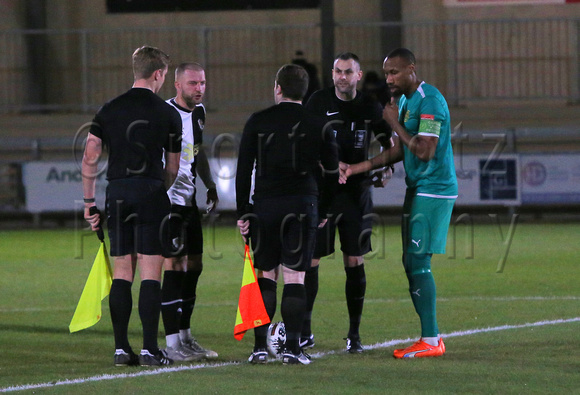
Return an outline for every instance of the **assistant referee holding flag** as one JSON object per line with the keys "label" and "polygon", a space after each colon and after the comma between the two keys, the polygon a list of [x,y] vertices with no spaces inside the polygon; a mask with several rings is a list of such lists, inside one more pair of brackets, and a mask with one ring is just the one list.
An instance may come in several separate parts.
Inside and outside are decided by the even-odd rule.
{"label": "assistant referee holding flag", "polygon": [[[333,191],[337,186],[338,154],[332,129],[325,127],[326,120],[310,113],[300,104],[308,86],[308,74],[302,66],[287,64],[279,69],[275,77],[274,92],[276,105],[252,115],[246,123],[241,140],[238,160],[236,183],[238,226],[245,239],[251,235],[255,266],[258,270],[258,282],[268,315],[272,319],[276,309],[276,294],[278,273],[281,264],[285,283],[282,296],[281,311],[286,330],[286,342],[282,357],[284,364],[310,364],[310,359],[301,351],[299,340],[306,304],[304,285],[304,272],[310,267],[317,228],[329,208]],[[254,350],[249,359],[250,363],[263,363],[267,362],[266,339],[268,325],[255,328],[255,341]],[[255,167],[254,207],[250,206],[250,196],[252,173]],[[317,175],[322,171],[320,193],[317,181]]]}
{"label": "assistant referee holding flag", "polygon": [[[104,145],[108,151],[106,209],[111,254],[114,258],[113,280],[109,300],[115,340],[114,364],[119,366],[140,364],[144,366],[167,365],[173,363],[158,346],[157,338],[161,304],[160,284],[163,259],[162,254],[165,250],[160,233],[165,219],[169,216],[171,205],[166,191],[173,183],[178,172],[181,147],[182,120],[176,110],[157,95],[165,80],[170,58],[158,48],[144,46],[134,52],[132,58],[133,63],[134,83],[130,90],[105,104],[97,113],[90,127],[82,163],[83,187],[85,202],[85,218],[95,231],[100,225],[100,214],[90,214],[90,208],[95,206],[95,182],[98,170],[97,165]],[[131,288],[137,265],[140,273],[139,313],[143,329],[143,347],[138,358],[132,350],[128,338],[128,326],[132,308]],[[165,152],[165,169],[162,161]]]}

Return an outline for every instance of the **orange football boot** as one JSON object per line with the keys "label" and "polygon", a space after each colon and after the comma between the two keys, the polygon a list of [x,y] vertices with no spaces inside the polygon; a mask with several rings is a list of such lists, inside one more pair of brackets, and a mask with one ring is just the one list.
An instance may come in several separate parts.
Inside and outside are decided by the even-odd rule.
{"label": "orange football boot", "polygon": [[432,346],[421,340],[421,339],[415,343],[413,345],[403,349],[396,349],[392,355],[396,358],[406,358],[429,357],[433,357],[442,356],[445,352],[445,346],[443,341],[440,337],[439,344],[436,346]]}

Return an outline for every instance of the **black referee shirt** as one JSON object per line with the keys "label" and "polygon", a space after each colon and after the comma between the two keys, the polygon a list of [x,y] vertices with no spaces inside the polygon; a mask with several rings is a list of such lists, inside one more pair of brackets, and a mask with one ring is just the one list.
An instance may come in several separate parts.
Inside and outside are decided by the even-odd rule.
{"label": "black referee shirt", "polygon": [[109,154],[107,174],[107,179],[112,180],[138,176],[162,180],[163,181],[165,177],[162,160],[164,149],[170,152],[180,152],[182,127],[181,118],[178,112],[171,106],[150,90],[143,88],[134,88],[106,103],[97,113],[90,128],[90,133],[101,139]]}
{"label": "black referee shirt", "polygon": [[250,195],[252,171],[256,168],[253,200],[282,196],[299,195],[319,195],[316,173],[320,173],[320,163],[325,169],[319,201],[319,215],[326,215],[338,178],[338,167],[337,148],[332,131],[325,127],[325,119],[310,114],[300,103],[282,102],[279,104],[253,114],[246,123],[241,140],[238,160],[236,180],[236,192],[237,210],[240,217],[246,213]]}
{"label": "black referee shirt", "polygon": [[[390,147],[391,128],[382,117],[383,108],[379,102],[358,90],[354,99],[349,101],[343,101],[336,96],[335,87],[330,87],[315,92],[310,98],[306,105],[307,109],[317,115],[325,117],[327,121],[331,123],[331,127],[334,131],[339,149],[339,160],[345,163],[352,164],[361,162],[369,159],[369,150],[372,137],[371,133],[377,138],[383,147]],[[360,174],[349,178],[345,187],[356,187],[367,180],[368,174]]]}

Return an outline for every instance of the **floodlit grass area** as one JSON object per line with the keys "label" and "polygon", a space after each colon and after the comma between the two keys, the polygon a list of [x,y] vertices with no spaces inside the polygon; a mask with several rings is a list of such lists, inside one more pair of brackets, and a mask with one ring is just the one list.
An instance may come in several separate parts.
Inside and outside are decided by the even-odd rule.
{"label": "floodlit grass area", "polygon": [[[169,369],[119,368],[112,365],[114,348],[107,298],[103,303],[103,318],[96,326],[70,335],[68,326],[98,248],[98,239],[88,231],[60,230],[0,231],[1,292],[0,305],[0,391],[17,390],[38,393],[201,393],[322,393],[345,394],[391,393],[576,393],[580,387],[580,361],[578,354],[580,323],[580,271],[578,246],[579,224],[518,224],[510,235],[508,219],[499,224],[458,225],[450,230],[447,255],[434,256],[432,268],[437,285],[439,326],[447,344],[446,356],[434,359],[394,360],[391,351],[419,337],[419,323],[408,294],[406,278],[400,261],[401,253],[399,229],[396,223],[375,227],[373,239],[375,250],[366,259],[367,290],[360,336],[368,350],[360,356],[343,353],[348,322],[344,292],[345,276],[340,253],[321,261],[319,291],[313,319],[316,346],[312,351],[314,363],[308,366],[283,366],[279,361],[256,367],[245,363],[254,343],[251,330],[240,343],[232,337],[243,266],[243,244],[236,228],[228,225],[205,229],[204,272],[200,280],[191,330],[202,344],[220,353],[217,360],[175,365]],[[137,305],[138,280],[134,288],[134,308],[130,326],[130,339],[135,350],[141,349],[141,333]],[[159,335],[160,346],[165,343],[161,324]],[[281,320],[278,307],[275,320]]]}

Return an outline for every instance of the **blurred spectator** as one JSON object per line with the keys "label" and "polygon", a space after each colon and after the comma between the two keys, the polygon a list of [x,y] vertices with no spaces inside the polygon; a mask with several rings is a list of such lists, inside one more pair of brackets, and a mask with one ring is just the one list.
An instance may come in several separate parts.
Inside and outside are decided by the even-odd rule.
{"label": "blurred spectator", "polygon": [[315,65],[307,61],[302,50],[296,50],[295,57],[292,61],[293,64],[299,65],[303,67],[307,71],[309,78],[309,83],[307,91],[302,101],[305,105],[312,93],[322,88],[318,75],[317,69]]}
{"label": "blurred spectator", "polygon": [[365,93],[371,96],[376,100],[380,102],[383,107],[390,101],[391,95],[384,78],[381,78],[377,72],[373,71],[368,71],[365,75],[361,89]]}

